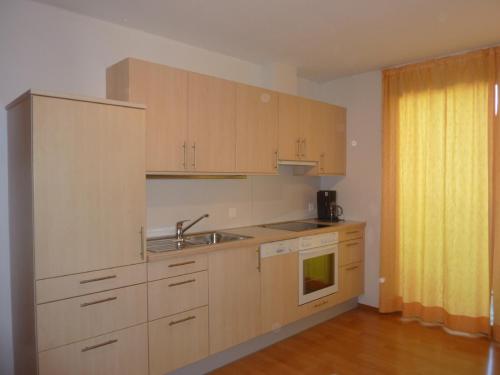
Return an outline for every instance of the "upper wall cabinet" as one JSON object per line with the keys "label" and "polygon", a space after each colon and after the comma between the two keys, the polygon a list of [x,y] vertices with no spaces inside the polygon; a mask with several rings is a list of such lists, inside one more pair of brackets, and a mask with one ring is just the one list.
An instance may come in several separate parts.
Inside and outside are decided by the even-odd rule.
{"label": "upper wall cabinet", "polygon": [[277,174],[279,161],[311,162],[316,166],[308,170],[307,175],[345,174],[345,109],[316,101],[237,83],[205,75],[184,71],[166,66],[129,58],[109,67],[107,71],[107,98],[143,103],[146,105],[146,174],[201,174],[205,173],[242,174]]}
{"label": "upper wall cabinet", "polygon": [[237,84],[236,115],[236,171],[244,173],[255,173],[276,174],[278,167],[278,94],[268,90],[241,84]]}
{"label": "upper wall cabinet", "polygon": [[126,59],[107,69],[107,98],[143,103],[147,105],[146,118],[146,171],[151,172],[174,171],[184,171],[187,166],[188,118],[188,72],[161,65],[133,59]]}
{"label": "upper wall cabinet", "polygon": [[125,100],[146,104],[146,169],[148,173],[181,172],[235,172],[235,126],[236,84],[229,81],[176,69],[161,65],[134,59],[126,59],[107,69],[107,98]]}
{"label": "upper wall cabinet", "polygon": [[236,84],[229,81],[194,73],[188,73],[188,125],[189,145],[188,156],[189,164],[187,169],[196,172],[235,172],[235,152],[236,130],[235,126],[236,118],[235,110],[236,100]]}

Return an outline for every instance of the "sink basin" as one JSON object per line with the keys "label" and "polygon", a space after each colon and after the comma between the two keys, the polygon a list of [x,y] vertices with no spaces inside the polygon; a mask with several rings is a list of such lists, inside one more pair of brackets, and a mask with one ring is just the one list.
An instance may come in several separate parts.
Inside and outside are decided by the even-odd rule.
{"label": "sink basin", "polygon": [[249,236],[246,236],[221,232],[208,232],[210,233],[205,233],[185,236],[185,241],[187,244],[200,245],[209,245],[227,242],[242,240],[250,238]]}
{"label": "sink basin", "polygon": [[177,250],[199,246],[210,245],[247,239],[252,237],[242,235],[220,232],[210,232],[206,233],[203,233],[184,236],[184,241],[180,242],[171,237],[148,239],[147,244],[147,250],[153,252],[161,252]]}

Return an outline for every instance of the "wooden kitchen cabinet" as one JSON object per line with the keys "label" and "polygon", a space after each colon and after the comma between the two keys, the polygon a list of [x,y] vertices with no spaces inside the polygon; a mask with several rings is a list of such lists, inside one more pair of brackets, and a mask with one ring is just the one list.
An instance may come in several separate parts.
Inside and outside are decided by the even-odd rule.
{"label": "wooden kitchen cabinet", "polygon": [[234,172],[235,168],[236,116],[236,84],[233,82],[205,75],[189,72],[188,77],[188,125],[189,141],[188,156],[189,164],[187,169],[196,172]]}
{"label": "wooden kitchen cabinet", "polygon": [[238,84],[236,94],[236,170],[240,172],[270,174],[276,174],[278,167],[278,94],[274,92],[256,87],[240,84]]}
{"label": "wooden kitchen cabinet", "polygon": [[40,279],[144,262],[145,192],[144,167],[144,111],[139,109],[44,96],[32,96],[32,122],[33,184],[35,271],[36,279]]}
{"label": "wooden kitchen cabinet", "polygon": [[261,280],[262,326],[262,333],[264,333],[279,329],[299,318],[298,299],[298,252],[294,252],[284,255],[280,255],[263,258],[261,262],[261,270],[262,276]]}
{"label": "wooden kitchen cabinet", "polygon": [[129,58],[122,61],[108,68],[106,73],[107,85],[107,97],[111,99],[123,100],[146,104],[146,171],[151,172],[174,171],[182,172],[186,170],[188,161],[188,75],[186,71],[173,68],[167,66]]}
{"label": "wooden kitchen cabinet", "polygon": [[341,276],[340,291],[340,302],[342,302],[359,296],[364,293],[364,262],[355,263],[341,267],[340,276]]}
{"label": "wooden kitchen cabinet", "polygon": [[261,333],[261,279],[259,253],[257,247],[244,247],[220,251],[209,254],[209,299],[210,313],[209,317],[210,343],[210,354],[216,353],[257,336]]}
{"label": "wooden kitchen cabinet", "polygon": [[8,137],[11,270],[14,360],[15,372],[22,374],[47,374],[96,372],[100,374],[143,373],[147,372],[147,341],[141,341],[141,333],[127,329],[146,321],[145,267],[131,267],[145,262],[145,149],[145,129],[144,106],[129,103],[64,95],[32,90],[24,94],[7,106]]}

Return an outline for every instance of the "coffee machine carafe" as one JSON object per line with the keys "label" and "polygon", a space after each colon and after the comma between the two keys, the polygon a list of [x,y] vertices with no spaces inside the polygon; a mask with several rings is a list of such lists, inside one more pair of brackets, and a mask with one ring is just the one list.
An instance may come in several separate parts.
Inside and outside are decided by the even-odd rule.
{"label": "coffee machine carafe", "polygon": [[318,219],[333,222],[338,222],[343,214],[343,210],[342,207],[336,204],[336,191],[332,190],[322,190],[317,192],[317,201],[318,215]]}

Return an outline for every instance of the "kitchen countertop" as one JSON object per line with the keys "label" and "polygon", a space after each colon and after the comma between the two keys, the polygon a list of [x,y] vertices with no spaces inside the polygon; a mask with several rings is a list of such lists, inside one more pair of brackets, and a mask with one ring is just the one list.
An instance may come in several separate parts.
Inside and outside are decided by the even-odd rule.
{"label": "kitchen countertop", "polygon": [[216,231],[253,237],[248,239],[233,241],[212,245],[203,245],[187,248],[180,250],[174,250],[154,253],[148,252],[146,261],[150,262],[179,257],[190,256],[234,248],[257,246],[264,243],[289,239],[318,234],[331,232],[335,230],[347,230],[352,227],[362,225],[364,229],[366,222],[350,221],[331,223],[314,219],[305,219],[303,220],[296,220],[302,222],[308,222],[328,225],[328,227],[319,228],[297,232],[273,229],[256,226],[241,227],[221,230]]}

